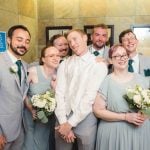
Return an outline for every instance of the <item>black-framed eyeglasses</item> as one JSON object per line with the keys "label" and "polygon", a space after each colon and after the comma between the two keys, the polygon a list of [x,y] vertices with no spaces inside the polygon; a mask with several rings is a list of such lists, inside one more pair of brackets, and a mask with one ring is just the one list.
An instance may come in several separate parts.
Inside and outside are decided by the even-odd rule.
{"label": "black-framed eyeglasses", "polygon": [[126,59],[128,58],[128,55],[126,54],[122,55],[119,55],[113,56],[111,57],[117,60]]}

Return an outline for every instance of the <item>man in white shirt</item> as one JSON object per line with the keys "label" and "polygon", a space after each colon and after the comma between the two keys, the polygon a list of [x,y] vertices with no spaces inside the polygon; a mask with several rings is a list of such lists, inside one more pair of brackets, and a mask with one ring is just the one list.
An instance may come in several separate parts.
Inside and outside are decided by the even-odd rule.
{"label": "man in white shirt", "polygon": [[[132,61],[132,70],[130,71],[129,67],[128,69],[130,72],[134,72],[137,73],[142,74],[142,75],[147,77],[150,76],[150,57],[145,56],[140,54],[140,53],[137,52],[138,41],[136,37],[136,36],[131,29],[127,29],[127,30],[122,31],[119,36],[119,41],[127,50],[129,54],[129,59],[130,57],[129,61],[129,63],[131,59]],[[129,65],[130,66],[130,62]]]}
{"label": "man in white shirt", "polygon": [[97,120],[93,114],[92,110],[92,106],[98,89],[101,83],[107,74],[107,67],[105,63],[101,62],[96,62],[95,56],[91,54],[88,50],[87,43],[87,36],[82,30],[75,29],[68,32],[67,38],[70,48],[74,51],[74,55],[63,61],[60,66],[57,73],[56,99],[57,103],[56,111],[55,111],[59,124],[56,128],[55,138],[56,142],[56,150],[71,150],[73,145],[74,139],[77,139],[78,150],[94,150],[95,141],[97,125]]}

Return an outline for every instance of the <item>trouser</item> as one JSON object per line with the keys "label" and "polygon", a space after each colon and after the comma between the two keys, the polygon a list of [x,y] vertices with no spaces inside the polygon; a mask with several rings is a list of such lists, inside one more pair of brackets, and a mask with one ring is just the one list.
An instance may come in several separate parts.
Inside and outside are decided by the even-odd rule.
{"label": "trouser", "polygon": [[22,148],[24,140],[24,129],[22,125],[22,127],[19,135],[14,141],[6,143],[5,148],[4,146],[4,150],[22,150]]}
{"label": "trouser", "polygon": [[[93,113],[90,113],[87,117],[74,128],[73,127],[73,131],[76,137],[78,150],[94,150],[95,146],[96,137],[97,125],[97,120]],[[73,148],[73,143],[68,143],[62,139],[58,133],[56,131],[55,133],[56,149],[57,150],[72,150]]]}

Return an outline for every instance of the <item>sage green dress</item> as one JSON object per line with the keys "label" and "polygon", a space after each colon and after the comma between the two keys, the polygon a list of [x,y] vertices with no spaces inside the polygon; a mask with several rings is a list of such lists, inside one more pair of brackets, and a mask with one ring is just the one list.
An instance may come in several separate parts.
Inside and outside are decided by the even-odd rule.
{"label": "sage green dress", "polygon": [[[45,124],[35,120],[34,122],[31,115],[31,114],[27,108],[25,108],[24,118],[25,128],[25,140],[23,150],[54,150],[54,128],[55,120],[54,115],[50,115],[49,119],[48,123]],[[46,79],[43,74],[40,66],[36,66],[38,78],[38,83],[30,84],[28,94],[30,98],[34,95],[36,94],[40,94],[45,92],[51,88],[50,85],[51,79]]]}
{"label": "sage green dress", "polygon": [[[150,148],[150,122],[148,118],[141,126],[137,126],[133,124],[129,123],[125,121],[105,121],[101,119],[99,124],[98,127],[96,145],[96,150],[149,150]],[[137,74],[134,74],[134,78],[130,81],[125,83],[119,83],[115,81],[111,78],[111,75],[108,75],[104,81],[101,85],[99,92],[103,95],[104,95],[107,106],[107,109],[113,112],[122,113],[128,112],[132,112],[134,110],[132,110],[128,107],[128,103],[126,101],[122,96],[126,93],[126,88],[130,88],[128,87],[134,88],[136,84],[140,85],[144,88],[149,88],[149,82],[146,78],[141,76]]]}

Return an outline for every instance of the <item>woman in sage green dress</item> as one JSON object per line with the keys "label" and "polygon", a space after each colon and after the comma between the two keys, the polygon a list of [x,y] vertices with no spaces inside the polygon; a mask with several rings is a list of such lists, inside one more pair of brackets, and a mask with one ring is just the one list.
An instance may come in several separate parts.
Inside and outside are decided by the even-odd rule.
{"label": "woman in sage green dress", "polygon": [[126,92],[126,88],[134,88],[136,84],[144,88],[149,88],[149,83],[148,79],[137,74],[128,72],[128,55],[125,48],[120,45],[115,45],[110,49],[109,56],[114,68],[114,72],[108,75],[105,79],[101,85],[96,98],[93,108],[95,115],[100,118],[100,122],[98,126],[96,145],[96,150],[148,150],[150,147],[150,122],[148,116],[146,116],[129,108],[128,104],[123,96]]}
{"label": "woman in sage green dress", "polygon": [[54,150],[54,133],[55,117],[53,113],[48,119],[48,123],[41,123],[40,121],[36,120],[36,110],[33,108],[30,100],[32,96],[36,94],[40,94],[44,93],[52,88],[55,89],[55,82],[56,70],[59,64],[60,59],[59,52],[55,47],[49,46],[50,47],[45,47],[41,52],[41,54],[40,65],[32,66],[34,67],[29,68],[29,72],[28,79],[30,84],[29,89],[28,95],[25,101],[25,105],[26,105],[24,116],[25,128],[25,140],[23,150],[50,150],[48,149]]}

